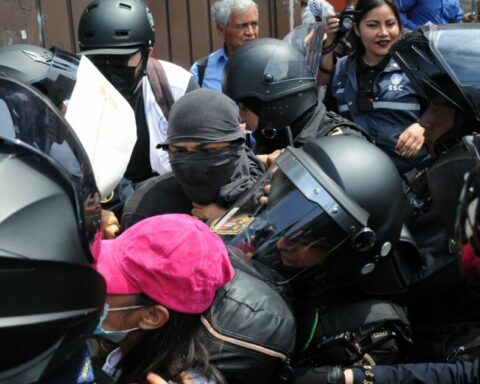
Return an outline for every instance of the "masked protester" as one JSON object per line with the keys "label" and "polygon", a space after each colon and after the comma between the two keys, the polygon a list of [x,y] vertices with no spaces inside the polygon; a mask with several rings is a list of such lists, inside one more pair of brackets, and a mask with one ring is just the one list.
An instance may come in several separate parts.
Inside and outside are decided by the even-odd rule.
{"label": "masked protester", "polygon": [[169,122],[167,140],[159,145],[168,151],[173,173],[150,180],[133,194],[127,202],[122,218],[123,225],[127,227],[143,218],[162,213],[188,213],[202,218],[213,219],[219,216],[263,175],[263,166],[245,145],[245,136],[239,125],[238,110],[234,102],[224,95],[211,90],[201,89],[189,93],[176,103],[172,109]]}
{"label": "masked protester", "polygon": [[[120,2],[113,0],[95,0],[88,5],[81,16],[78,29],[80,53],[89,57],[96,66],[115,87],[128,101],[135,112],[137,127],[137,141],[124,177],[132,183],[133,189],[139,183],[157,174],[163,174],[170,171],[167,152],[156,149],[157,143],[165,140],[169,110],[172,104],[190,90],[198,87],[189,72],[178,66],[171,63],[150,58],[154,47],[155,31],[152,14],[142,0],[127,0]],[[132,188],[125,187],[125,194],[130,193]]]}
{"label": "masked protester", "polygon": [[[3,124],[11,122],[14,136],[0,136],[0,172],[2,180],[0,218],[1,258],[1,340],[7,348],[1,348],[0,383],[106,383],[111,381],[96,372],[92,364],[85,342],[97,324],[104,304],[105,284],[101,276],[91,268],[92,258],[89,247],[93,240],[100,235],[100,201],[88,157],[71,129],[58,111],[44,94],[11,78],[0,76],[0,106]],[[69,160],[68,164],[63,163],[66,154]],[[57,143],[62,143],[60,152]]]}
{"label": "masked protester", "polygon": [[318,89],[312,70],[300,52],[287,42],[275,39],[263,38],[248,43],[236,50],[227,63],[224,71],[223,91],[243,108],[250,110],[258,117],[258,125],[252,128],[256,143],[254,150],[257,154],[269,154],[288,145],[299,147],[317,137],[336,134],[348,134],[365,138],[364,132],[358,126],[334,113],[327,112],[325,107],[318,99]]}
{"label": "masked protester", "polygon": [[103,369],[123,383],[145,383],[147,374],[152,371],[167,380],[173,380],[177,383],[223,383],[222,377],[209,362],[207,353],[198,333],[201,326],[200,314],[209,308],[214,299],[216,292],[233,278],[234,274],[226,249],[220,238],[209,230],[208,226],[191,216],[174,214],[155,216],[134,225],[114,240],[104,240],[94,244],[93,249],[97,270],[106,279],[107,295],[104,312],[95,333],[116,343],[120,346],[108,355]]}

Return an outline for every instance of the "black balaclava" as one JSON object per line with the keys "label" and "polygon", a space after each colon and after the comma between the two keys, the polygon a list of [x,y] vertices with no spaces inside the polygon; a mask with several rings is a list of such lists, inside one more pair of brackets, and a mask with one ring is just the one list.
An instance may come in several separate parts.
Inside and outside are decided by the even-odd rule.
{"label": "black balaclava", "polygon": [[222,142],[231,142],[230,146],[214,152],[169,152],[170,161],[175,178],[189,198],[194,202],[201,204],[217,203],[227,206],[233,202],[245,191],[258,180],[263,173],[263,167],[244,144],[244,133],[240,130],[238,109],[235,103],[225,95],[208,89],[199,89],[186,94],[174,104],[170,112],[167,136],[167,141],[158,146],[166,147],[170,144],[185,142],[198,142],[204,144]]}
{"label": "black balaclava", "polygon": [[134,67],[127,67],[129,66],[101,63],[95,65],[99,70],[107,79],[127,100],[133,96],[138,84],[144,76],[145,76],[148,56],[146,49],[142,49],[141,52],[142,56],[138,66]]}

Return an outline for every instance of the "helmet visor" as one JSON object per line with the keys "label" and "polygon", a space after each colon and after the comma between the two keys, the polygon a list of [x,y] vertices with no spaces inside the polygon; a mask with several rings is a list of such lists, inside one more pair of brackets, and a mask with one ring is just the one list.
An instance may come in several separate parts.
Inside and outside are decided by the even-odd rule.
{"label": "helmet visor", "polygon": [[[276,161],[277,167],[273,169],[223,217],[212,225],[212,229],[224,238],[229,246],[236,248],[246,255],[272,264],[281,257],[283,263],[286,264],[280,248],[286,245],[301,251],[300,247],[316,249],[318,258],[309,260],[306,265],[293,259],[294,255],[290,252],[288,262],[290,266],[305,268],[316,266],[330,253],[345,242],[350,241],[353,248],[360,250],[371,247],[374,241],[372,233],[365,230],[368,214],[361,208],[354,205],[344,194],[332,194],[333,189],[341,190],[327,175],[322,172],[322,181],[310,171],[308,166],[299,160],[303,152],[289,147]],[[271,186],[267,204],[260,204],[259,199],[271,176]]]}
{"label": "helmet visor", "polygon": [[9,78],[0,77],[0,140],[10,142],[27,147],[51,163],[69,184],[70,194],[76,210],[79,226],[85,249],[89,255],[89,246],[100,227],[100,217],[101,213],[99,195],[88,157],[78,139],[64,118],[45,96],[34,89]]}
{"label": "helmet visor", "polygon": [[458,86],[472,108],[478,119],[480,116],[480,27],[478,25],[464,25],[460,28],[452,29],[433,29],[431,43],[435,52],[438,52],[438,57],[443,63],[449,74]]}
{"label": "helmet visor", "polygon": [[316,79],[320,62],[320,61],[325,25],[324,23],[315,22],[317,23],[303,24],[296,28],[286,35],[283,40],[287,42],[297,49],[302,54],[313,77]]}
{"label": "helmet visor", "polygon": [[63,103],[67,105],[76,82],[76,78],[79,62],[78,58],[55,47],[51,49],[53,55],[49,69],[44,78],[33,84],[50,98],[56,106],[60,106]]}

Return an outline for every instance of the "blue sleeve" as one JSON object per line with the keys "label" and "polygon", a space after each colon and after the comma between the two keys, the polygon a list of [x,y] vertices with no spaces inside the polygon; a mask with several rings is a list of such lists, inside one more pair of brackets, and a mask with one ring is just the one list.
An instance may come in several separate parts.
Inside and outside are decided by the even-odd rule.
{"label": "blue sleeve", "polygon": [[409,11],[416,3],[416,0],[396,0],[396,4],[398,8],[401,13],[405,13]]}
{"label": "blue sleeve", "polygon": [[455,22],[462,22],[464,16],[464,12],[462,8],[458,4],[457,11],[454,21]]}
{"label": "blue sleeve", "polygon": [[[477,359],[472,362],[440,363],[405,364],[378,366],[374,367],[373,370],[376,384],[398,383],[407,384],[431,383],[442,384],[480,384],[480,371],[479,360]],[[354,384],[362,383],[363,375],[360,369],[354,367]]]}
{"label": "blue sleeve", "polygon": [[396,3],[400,13],[400,20],[403,26],[408,29],[410,30],[414,30],[418,28],[419,26],[410,19],[408,18],[407,14],[410,9],[415,6],[416,2],[416,0],[396,0]]}
{"label": "blue sleeve", "polygon": [[196,63],[195,63],[191,66],[190,71],[190,72],[197,82],[198,82],[198,67]]}

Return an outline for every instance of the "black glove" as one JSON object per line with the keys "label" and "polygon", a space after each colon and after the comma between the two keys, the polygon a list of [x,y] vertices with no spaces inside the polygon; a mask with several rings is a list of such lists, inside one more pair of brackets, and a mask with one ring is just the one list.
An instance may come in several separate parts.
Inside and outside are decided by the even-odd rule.
{"label": "black glove", "polygon": [[303,368],[295,369],[295,384],[345,384],[345,380],[343,370],[340,366],[332,367],[324,366],[326,367],[307,368]]}

